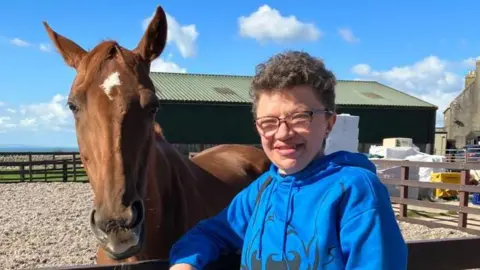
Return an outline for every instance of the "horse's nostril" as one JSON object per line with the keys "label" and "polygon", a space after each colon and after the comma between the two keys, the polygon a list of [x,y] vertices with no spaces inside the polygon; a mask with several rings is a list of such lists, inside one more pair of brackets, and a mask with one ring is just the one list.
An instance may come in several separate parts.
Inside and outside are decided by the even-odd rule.
{"label": "horse's nostril", "polygon": [[93,210],[92,213],[92,218],[93,224],[100,225],[103,223],[101,218],[99,212],[95,210]]}
{"label": "horse's nostril", "polygon": [[107,238],[105,231],[105,223],[101,222],[101,217],[100,219],[99,214],[96,210],[92,210],[91,214],[90,215],[90,225],[94,233],[97,237],[98,238],[103,241]]}
{"label": "horse's nostril", "polygon": [[93,210],[92,209],[90,220],[92,226],[94,226],[98,229],[103,232],[106,232],[106,223],[104,219],[102,217],[99,211]]}
{"label": "horse's nostril", "polygon": [[144,216],[144,209],[143,202],[140,200],[136,200],[138,201],[134,201],[131,206],[131,219],[128,225],[130,228],[134,228],[141,224],[143,222]]}
{"label": "horse's nostril", "polygon": [[96,225],[100,222],[98,222],[98,217],[97,212],[95,209],[91,211],[90,216],[90,221],[91,225]]}

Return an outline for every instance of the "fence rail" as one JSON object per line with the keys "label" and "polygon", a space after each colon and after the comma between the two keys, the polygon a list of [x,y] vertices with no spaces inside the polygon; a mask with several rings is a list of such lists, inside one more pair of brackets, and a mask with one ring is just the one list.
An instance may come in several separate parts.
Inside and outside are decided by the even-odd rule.
{"label": "fence rail", "polygon": [[[480,244],[480,237],[476,238],[443,239],[441,240],[433,240],[411,241],[407,242],[408,248],[408,270],[427,269],[445,270],[470,269],[480,267],[480,256],[478,256],[478,247]],[[119,269],[142,270],[165,270],[169,269],[169,265],[168,261],[156,260],[150,260],[133,263],[126,263],[119,265],[87,265],[53,268],[56,270],[82,270],[110,270]],[[240,269],[240,255],[225,255],[209,265],[206,269],[212,270],[223,269]]]}
{"label": "fence rail", "polygon": [[43,182],[60,181],[66,182],[75,181],[87,181],[87,177],[81,161],[78,152],[0,152],[0,182],[5,183],[12,183],[29,181],[32,182],[45,181]]}
{"label": "fence rail", "polygon": [[476,163],[480,162],[480,152],[478,148],[472,148],[468,149],[462,148],[464,149],[445,149],[445,153],[444,156],[446,161],[449,162],[461,162],[472,163]]}
{"label": "fence rail", "polygon": [[[470,185],[470,170],[480,170],[480,163],[448,162],[429,162],[397,160],[392,160],[372,159],[373,163],[384,168],[401,167],[401,175],[399,179],[392,179],[380,178],[384,184],[399,186],[400,192],[400,197],[391,197],[392,202],[400,205],[399,215],[396,219],[429,226],[437,226],[446,227],[459,230],[473,234],[480,235],[480,230],[467,228],[467,220],[468,214],[480,215],[480,209],[469,206],[469,193],[480,193],[480,187]],[[411,167],[422,167],[452,170],[460,170],[460,184],[422,182],[409,180],[409,173]],[[408,198],[409,187],[440,189],[445,189],[457,191],[459,199],[458,205],[451,205],[426,201],[417,200]],[[408,205],[450,211],[458,213],[458,218],[456,226],[446,224],[442,224],[432,221],[408,217],[407,214]]]}

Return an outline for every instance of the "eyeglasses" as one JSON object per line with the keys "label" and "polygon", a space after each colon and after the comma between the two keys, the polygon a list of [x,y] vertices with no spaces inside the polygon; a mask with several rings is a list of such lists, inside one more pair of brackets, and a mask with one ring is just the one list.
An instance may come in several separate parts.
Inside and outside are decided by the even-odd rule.
{"label": "eyeglasses", "polygon": [[267,116],[256,118],[254,122],[263,136],[268,137],[273,136],[277,131],[281,123],[284,122],[286,123],[288,127],[296,132],[301,132],[307,130],[313,118],[313,114],[332,114],[333,112],[329,110],[313,110],[297,112],[288,115],[283,118],[272,116]]}

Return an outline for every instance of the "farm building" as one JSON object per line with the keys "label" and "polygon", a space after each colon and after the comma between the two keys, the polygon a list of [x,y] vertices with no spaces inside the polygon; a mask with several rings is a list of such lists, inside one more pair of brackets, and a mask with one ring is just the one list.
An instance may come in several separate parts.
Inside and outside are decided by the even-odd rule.
{"label": "farm building", "polygon": [[447,134],[448,149],[457,148],[461,148],[469,144],[476,144],[480,143],[480,101],[479,97],[480,85],[480,80],[476,79],[480,77],[480,60],[476,61],[475,69],[468,72],[464,79],[464,86],[461,92],[452,101],[444,111],[444,123]]}
{"label": "farm building", "polygon": [[[259,138],[254,127],[249,92],[251,76],[242,76],[152,72],[151,76],[162,104],[157,116],[157,120],[163,128],[167,140],[177,146],[183,152],[194,152],[213,145],[225,143],[259,144]],[[406,137],[413,138],[415,144],[423,151],[432,153],[435,133],[435,119],[437,107],[431,104],[374,81],[349,81],[339,80],[336,89],[337,95],[338,113],[347,113],[360,116],[359,152],[367,152],[371,144],[381,144],[384,137]]]}
{"label": "farm building", "polygon": [[447,148],[448,149],[452,149],[447,146],[447,133],[444,127],[436,127],[434,145],[434,153],[432,154],[438,155],[445,156]]}

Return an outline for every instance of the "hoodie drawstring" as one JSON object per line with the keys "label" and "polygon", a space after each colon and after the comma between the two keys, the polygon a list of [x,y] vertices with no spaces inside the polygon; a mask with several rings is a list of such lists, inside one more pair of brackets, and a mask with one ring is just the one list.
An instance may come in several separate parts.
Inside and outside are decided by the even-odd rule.
{"label": "hoodie drawstring", "polygon": [[[283,232],[282,243],[281,247],[282,261],[286,261],[288,262],[285,251],[286,251],[286,242],[288,226],[288,223],[290,219],[290,207],[292,200],[292,194],[294,186],[294,180],[290,184],[286,205],[285,204],[286,209],[285,213],[286,213],[283,226]],[[265,226],[266,218],[267,220],[268,209],[264,209],[264,215],[261,220],[262,224],[260,233],[259,238],[259,243],[258,254],[259,258],[262,258],[262,249],[263,237]],[[265,208],[269,206],[273,192],[274,193],[277,188],[277,184],[274,180],[274,185],[271,189],[266,200]],[[287,264],[287,269],[290,269],[288,263]]]}
{"label": "hoodie drawstring", "polygon": [[284,221],[284,226],[282,242],[282,258],[286,263],[287,269],[290,269],[286,253],[286,241],[287,235],[288,223],[290,218],[289,216],[290,212],[290,208],[292,197],[292,193],[294,185],[294,181],[293,180],[290,184],[289,192],[288,193],[288,197],[286,205],[286,212],[285,210],[286,215]]}
{"label": "hoodie drawstring", "polygon": [[[262,258],[262,247],[264,230],[265,226],[265,222],[267,217],[268,211],[268,209],[264,209],[263,216],[261,220],[262,224],[261,227],[261,231],[259,237],[259,249],[258,254],[259,258]],[[268,196],[266,200],[265,207],[267,208],[269,205],[272,194],[274,193],[277,186],[277,185],[276,181],[271,181],[273,182],[273,186],[268,194]]]}

